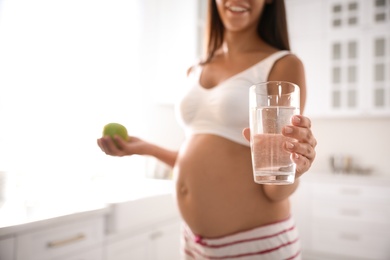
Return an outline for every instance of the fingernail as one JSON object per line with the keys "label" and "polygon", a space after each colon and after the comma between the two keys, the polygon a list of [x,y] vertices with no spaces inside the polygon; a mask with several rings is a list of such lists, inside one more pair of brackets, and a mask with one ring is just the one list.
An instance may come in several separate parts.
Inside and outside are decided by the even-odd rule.
{"label": "fingernail", "polygon": [[290,142],[286,142],[286,147],[291,150],[292,149],[294,148],[294,144]]}
{"label": "fingernail", "polygon": [[286,126],[285,129],[285,133],[289,134],[293,132],[293,128],[289,126]]}
{"label": "fingernail", "polygon": [[294,116],[293,118],[293,122],[296,124],[300,124],[301,120],[302,119],[298,116]]}

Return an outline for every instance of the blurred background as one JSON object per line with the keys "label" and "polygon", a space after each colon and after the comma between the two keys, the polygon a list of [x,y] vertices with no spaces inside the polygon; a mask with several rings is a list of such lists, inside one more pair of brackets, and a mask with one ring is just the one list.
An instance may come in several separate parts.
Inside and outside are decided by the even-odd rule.
{"label": "blurred background", "polygon": [[[177,97],[183,87],[187,68],[199,59],[202,52],[206,0],[114,0],[110,1],[96,0],[0,0],[0,170],[10,181],[26,188],[32,197],[38,186],[51,191],[54,187],[63,186],[60,190],[81,189],[95,180],[119,179],[131,182],[134,177],[171,178],[170,169],[152,159],[135,156],[124,158],[111,158],[102,153],[96,143],[106,123],[115,122],[125,125],[129,133],[172,149],[178,148],[184,136],[175,119],[174,106]],[[336,189],[338,183],[365,183],[367,179],[360,178],[369,176],[376,183],[386,184],[381,198],[390,199],[388,191],[390,140],[390,0],[286,0],[292,51],[303,60],[307,76],[308,98],[304,113],[311,118],[313,131],[318,141],[317,157],[310,171],[311,175],[343,176],[342,179],[313,179],[314,183],[330,183],[330,189]],[[302,186],[302,192],[310,192],[315,186]],[[358,180],[344,179],[345,175],[358,176]],[[389,208],[378,215],[390,216]],[[349,233],[349,241],[358,239]],[[387,221],[383,227],[390,228]],[[390,245],[387,239],[384,246]]]}

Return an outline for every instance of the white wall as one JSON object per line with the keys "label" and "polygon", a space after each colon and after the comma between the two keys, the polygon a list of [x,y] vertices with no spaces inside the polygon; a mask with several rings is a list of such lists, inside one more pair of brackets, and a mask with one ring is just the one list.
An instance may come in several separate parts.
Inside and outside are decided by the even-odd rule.
{"label": "white wall", "polygon": [[390,118],[364,118],[360,119],[312,119],[313,126],[312,129],[318,141],[317,152],[317,157],[311,171],[316,172],[330,172],[329,156],[336,154],[340,154],[351,155],[355,163],[363,167],[372,167],[375,174],[386,175],[390,175],[390,170],[388,165],[390,158]]}

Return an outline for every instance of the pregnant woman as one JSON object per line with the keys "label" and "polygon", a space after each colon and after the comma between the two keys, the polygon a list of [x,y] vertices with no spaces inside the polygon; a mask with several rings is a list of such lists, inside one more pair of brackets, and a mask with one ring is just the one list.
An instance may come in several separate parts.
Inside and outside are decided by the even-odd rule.
{"label": "pregnant woman", "polygon": [[294,138],[297,142],[283,144],[284,149],[292,154],[293,159],[297,166],[295,183],[290,185],[260,185],[255,183],[253,179],[250,147],[249,146],[249,112],[248,95],[249,87],[254,83],[272,80],[292,82],[300,86],[301,100],[301,114],[305,105],[306,88],[303,64],[289,49],[289,45],[284,4],[283,0],[209,0],[208,21],[206,28],[207,46],[204,58],[188,70],[188,85],[182,87],[187,90],[176,106],[178,118],[186,134],[186,138],[178,151],[172,151],[133,136],[127,142],[116,136],[117,147],[110,137],[98,138],[98,145],[107,155],[118,156],[143,155],[152,156],[173,167],[174,177],[176,184],[176,199],[183,221],[183,240],[182,254],[184,259],[301,259],[299,236],[290,212],[289,198],[298,187],[299,179],[310,167],[315,157],[316,140],[312,134],[310,120],[302,115],[293,116],[291,124],[283,129],[283,135]]}

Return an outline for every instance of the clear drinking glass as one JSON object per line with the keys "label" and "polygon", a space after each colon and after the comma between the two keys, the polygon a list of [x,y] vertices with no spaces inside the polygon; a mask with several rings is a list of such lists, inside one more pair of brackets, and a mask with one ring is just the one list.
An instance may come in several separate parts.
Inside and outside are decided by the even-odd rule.
{"label": "clear drinking glass", "polygon": [[260,184],[290,184],[294,182],[296,166],[291,157],[291,153],[284,149],[284,143],[287,141],[296,143],[295,139],[283,136],[281,132],[284,126],[291,125],[291,117],[300,113],[300,94],[299,87],[295,84],[289,82],[279,81],[270,81],[252,85],[249,90],[250,108],[251,150],[253,167],[254,181]]}

